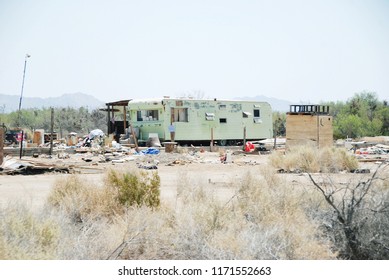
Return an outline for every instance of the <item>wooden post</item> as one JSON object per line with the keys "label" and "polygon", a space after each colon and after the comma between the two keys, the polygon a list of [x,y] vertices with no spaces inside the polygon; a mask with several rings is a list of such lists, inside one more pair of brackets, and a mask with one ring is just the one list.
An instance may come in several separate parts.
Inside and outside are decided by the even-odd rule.
{"label": "wooden post", "polygon": [[126,133],[127,126],[126,113],[127,113],[126,110],[126,106],[123,106],[123,130],[125,135]]}
{"label": "wooden post", "polygon": [[49,154],[51,157],[53,148],[54,127],[54,108],[51,108],[51,130],[50,147]]}
{"label": "wooden post", "polygon": [[24,132],[22,129],[21,133],[20,148],[20,152],[19,156],[20,160],[22,158],[23,150],[23,142],[24,136]]}
{"label": "wooden post", "polygon": [[4,128],[2,127],[0,127],[0,165],[2,165],[4,157]]}
{"label": "wooden post", "polygon": [[276,141],[277,137],[278,136],[274,135],[274,144],[273,149],[276,150]]}
{"label": "wooden post", "polygon": [[107,105],[107,135],[109,136],[111,130],[110,127],[111,120],[110,117],[110,105]]}
{"label": "wooden post", "polygon": [[116,134],[116,129],[115,116],[114,111],[115,109],[113,105],[112,106],[111,117],[112,127],[112,131],[111,129],[112,134]]}
{"label": "wooden post", "polygon": [[319,144],[320,138],[320,134],[319,130],[320,132],[319,118],[319,114],[320,113],[316,112],[317,116],[317,147],[319,150],[320,146],[320,142]]}
{"label": "wooden post", "polygon": [[211,138],[210,147],[210,151],[213,152],[214,151],[213,147],[214,145],[214,141],[213,128],[211,128]]}
{"label": "wooden post", "polygon": [[244,126],[243,133],[243,151],[245,149],[246,141],[246,126]]}
{"label": "wooden post", "polygon": [[132,123],[130,119],[129,123],[131,131],[131,133],[133,137],[135,146],[135,149],[138,153],[139,151],[138,144],[136,135],[132,125]]}
{"label": "wooden post", "polygon": [[274,142],[273,149],[276,150],[276,141],[277,137],[278,125],[278,120],[277,118],[274,122],[273,127],[273,132]]}

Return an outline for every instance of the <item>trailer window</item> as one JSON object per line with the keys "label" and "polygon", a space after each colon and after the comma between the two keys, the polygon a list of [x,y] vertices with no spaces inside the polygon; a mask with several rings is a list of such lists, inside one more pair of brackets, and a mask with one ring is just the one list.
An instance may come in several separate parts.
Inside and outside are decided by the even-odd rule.
{"label": "trailer window", "polygon": [[254,112],[254,118],[260,118],[260,110],[258,109],[254,109],[253,114]]}
{"label": "trailer window", "polygon": [[159,118],[158,110],[141,110],[137,111],[137,121],[157,121]]}
{"label": "trailer window", "polygon": [[172,108],[171,111],[171,117],[173,122],[188,122],[188,108]]}
{"label": "trailer window", "polygon": [[215,120],[215,114],[213,113],[205,113],[205,118],[207,121],[211,121]]}
{"label": "trailer window", "polygon": [[262,123],[262,121],[260,117],[260,109],[254,109],[253,112],[254,117],[253,118],[254,123],[258,124],[261,123]]}
{"label": "trailer window", "polygon": [[227,123],[227,119],[225,118],[220,118],[219,121],[221,123]]}

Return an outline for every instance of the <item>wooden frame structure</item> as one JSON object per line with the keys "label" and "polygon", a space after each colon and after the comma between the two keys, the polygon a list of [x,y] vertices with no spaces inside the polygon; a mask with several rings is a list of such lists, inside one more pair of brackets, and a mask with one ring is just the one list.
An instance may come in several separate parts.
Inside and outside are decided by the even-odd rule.
{"label": "wooden frame structure", "polygon": [[[127,100],[123,100],[106,103],[107,108],[101,109],[99,110],[107,112],[107,134],[124,134],[128,126],[127,116],[127,112],[128,102],[132,99],[125,99]],[[115,112],[122,112],[123,116],[123,120],[119,121],[115,120]]]}
{"label": "wooden frame structure", "polygon": [[329,106],[325,105],[290,105],[290,110],[287,114],[286,119],[286,147],[287,149],[293,146],[304,145],[313,145],[319,148],[333,146],[333,136],[332,117],[329,113]]}

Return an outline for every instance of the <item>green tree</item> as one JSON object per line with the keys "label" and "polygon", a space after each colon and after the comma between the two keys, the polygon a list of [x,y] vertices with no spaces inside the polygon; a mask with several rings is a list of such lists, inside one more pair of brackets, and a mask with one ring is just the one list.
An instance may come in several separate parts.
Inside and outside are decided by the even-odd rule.
{"label": "green tree", "polygon": [[377,118],[381,120],[382,124],[381,131],[381,135],[384,135],[389,136],[389,108],[388,103],[384,101],[382,105],[377,111]]}
{"label": "green tree", "polygon": [[285,136],[286,134],[286,113],[276,111],[272,113],[273,125],[273,132],[275,136]]}
{"label": "green tree", "polygon": [[346,105],[345,104],[343,101],[338,101],[334,102],[333,101],[329,102],[326,102],[321,105],[324,105],[329,106],[330,112],[329,110],[330,115],[331,115],[335,118],[344,111]]}
{"label": "green tree", "polygon": [[380,102],[378,100],[377,94],[373,92],[369,92],[363,91],[365,92],[357,93],[347,102],[348,108],[349,113],[357,115],[361,117],[365,117],[366,116],[371,122],[375,116],[376,109],[380,106]]}
{"label": "green tree", "polygon": [[[68,107],[66,108],[54,108],[54,130],[60,133],[60,137],[65,137],[68,133],[73,132],[80,134],[88,134],[93,129],[98,128],[102,130],[106,128],[106,115],[97,109],[89,112],[88,108],[82,107],[77,109]],[[18,127],[32,131],[36,129],[43,129],[46,131],[50,131],[51,127],[51,108],[43,108],[41,109],[24,109],[19,112],[15,111],[7,114],[1,112],[1,124],[3,123],[10,129]]]}
{"label": "green tree", "polygon": [[325,105],[330,105],[330,112],[334,117],[334,137],[339,138],[350,137],[355,138],[357,137],[368,136],[389,135],[389,108],[386,101],[380,102],[376,93],[364,91],[365,92],[357,93],[345,103],[341,102],[329,102]]}
{"label": "green tree", "polygon": [[[107,134],[106,128],[107,126],[107,119],[106,114],[103,113],[103,112],[98,109],[94,109],[91,113],[90,115],[91,121],[93,128],[99,128],[106,132]],[[104,127],[105,129],[103,129]]]}
{"label": "green tree", "polygon": [[334,137],[337,138],[344,138],[348,137],[355,138],[360,137],[362,134],[363,121],[359,116],[352,114],[341,114],[337,116],[337,117],[334,121]]}
{"label": "green tree", "polygon": [[373,136],[382,135],[382,133],[383,123],[379,118],[375,118],[370,121],[371,120],[364,120],[364,122],[362,124],[362,136]]}

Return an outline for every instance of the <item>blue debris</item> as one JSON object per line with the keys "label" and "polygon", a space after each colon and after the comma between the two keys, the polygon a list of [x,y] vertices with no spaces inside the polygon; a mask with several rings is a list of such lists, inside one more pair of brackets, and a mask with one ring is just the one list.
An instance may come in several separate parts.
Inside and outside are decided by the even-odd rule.
{"label": "blue debris", "polygon": [[142,150],[141,153],[149,155],[156,155],[160,153],[160,151],[158,149],[150,147],[151,148],[145,149],[147,150]]}

